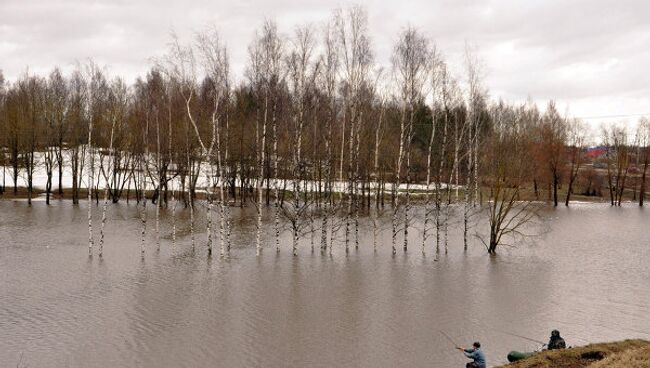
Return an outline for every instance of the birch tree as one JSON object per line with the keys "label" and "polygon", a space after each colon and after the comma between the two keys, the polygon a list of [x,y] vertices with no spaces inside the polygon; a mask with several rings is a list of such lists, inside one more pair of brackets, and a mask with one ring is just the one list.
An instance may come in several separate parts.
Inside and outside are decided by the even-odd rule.
{"label": "birch tree", "polygon": [[[440,253],[440,238],[441,234],[446,234],[447,224],[446,217],[443,217],[443,197],[442,186],[445,184],[447,193],[449,189],[449,181],[443,183],[443,174],[448,165],[447,161],[448,149],[448,141],[451,110],[451,91],[453,87],[453,81],[449,73],[446,62],[441,62],[440,67],[440,117],[442,125],[441,130],[441,140],[437,154],[438,158],[435,180],[435,200],[434,215],[436,230],[436,254]],[[446,244],[445,240],[445,251],[447,251]],[[445,215],[448,212],[444,211]]]}
{"label": "birch tree", "polygon": [[[174,34],[168,56],[160,62],[164,71],[178,84],[185,103],[186,113],[195,137],[199,144],[202,156],[208,164],[206,182],[206,245],[209,257],[213,254],[212,233],[212,195],[214,174],[214,162],[219,160],[215,160],[214,152],[218,138],[218,133],[220,114],[220,109],[224,93],[223,87],[225,83],[227,72],[225,74],[226,52],[219,42],[216,32],[197,35],[197,45],[200,53],[203,70],[206,76],[204,83],[209,104],[207,115],[209,120],[208,133],[202,132],[196,111],[193,111],[199,98],[197,88],[197,66],[194,49],[190,46],[183,46]],[[200,163],[197,172],[201,172]],[[225,206],[225,202],[220,205]]]}
{"label": "birch tree", "polygon": [[323,203],[323,213],[321,221],[321,250],[325,251],[328,245],[327,234],[329,227],[330,217],[333,213],[332,192],[334,166],[333,159],[333,130],[337,114],[336,92],[337,84],[337,74],[339,67],[339,52],[335,24],[332,20],[327,26],[324,33],[324,53],[320,60],[324,70],[321,74],[322,88],[325,92],[327,106],[325,146],[325,186],[324,184],[325,197]]}
{"label": "birch tree", "polygon": [[[227,230],[226,226],[228,219],[224,189],[223,147],[221,141],[221,128],[222,110],[227,103],[227,97],[229,93],[229,62],[226,48],[222,44],[218,34],[214,29],[205,33],[197,35],[197,45],[202,57],[202,64],[204,71],[210,82],[210,97],[212,104],[210,115],[210,124],[212,128],[212,141],[209,147],[205,146],[200,138],[202,148],[206,151],[209,164],[212,171],[212,162],[216,161],[218,173],[218,182],[220,217],[220,223],[219,227],[221,247],[221,256],[225,255],[227,239]],[[198,129],[192,117],[190,117],[198,136]]]}
{"label": "birch tree", "polygon": [[466,178],[464,192],[463,233],[463,239],[464,247],[466,250],[468,246],[470,227],[470,220],[472,209],[476,207],[477,202],[479,195],[479,180],[478,176],[479,162],[479,144],[486,106],[487,92],[481,82],[481,65],[479,60],[471,49],[466,44],[465,55],[465,60],[468,77],[468,105],[467,139],[466,146],[467,155],[466,162]]}
{"label": "birch tree", "polygon": [[[281,79],[282,69],[283,42],[278,33],[277,26],[273,21],[267,21],[262,28],[261,35],[257,35],[253,43],[249,48],[249,54],[250,64],[248,72],[248,76],[258,95],[262,99],[261,128],[259,122],[256,126],[256,132],[262,132],[256,134],[256,147],[257,169],[258,175],[256,184],[257,200],[256,205],[257,211],[256,234],[256,254],[260,255],[262,248],[262,238],[263,198],[264,193],[263,182],[268,173],[264,171],[267,161],[267,138],[269,119],[271,123],[272,136],[273,183],[275,189],[274,202],[274,224],[276,236],[276,250],[279,250],[279,219],[278,196],[278,174],[277,109],[277,89]],[[267,191],[271,189],[267,187]]]}
{"label": "birch tree", "polygon": [[114,148],[114,138],[116,130],[121,130],[121,125],[126,117],[128,98],[126,84],[120,79],[116,79],[112,84],[108,96],[106,115],[106,120],[110,123],[109,144],[107,153],[109,157],[108,162],[108,168],[102,170],[102,174],[104,178],[104,188],[101,225],[100,231],[99,250],[99,257],[103,257],[103,249],[107,216],[108,197],[110,185],[110,178],[118,168],[110,164],[115,162],[111,160],[111,156],[115,155]]}
{"label": "birch tree", "polygon": [[[429,228],[430,216],[433,211],[431,208],[431,197],[432,171],[434,166],[433,157],[434,144],[436,137],[436,111],[440,110],[440,71],[441,61],[435,47],[431,51],[431,60],[430,64],[431,72],[431,115],[431,124],[426,153],[426,173],[425,192],[424,213],[422,237],[422,253],[424,254],[427,241],[430,235]],[[435,188],[437,193],[439,188]]]}
{"label": "birch tree", "polygon": [[347,184],[348,206],[345,223],[345,245],[347,250],[349,246],[349,238],[352,216],[355,220],[355,246],[358,247],[358,217],[356,199],[356,188],[358,172],[357,168],[358,158],[359,134],[363,121],[361,105],[363,88],[368,82],[368,78],[373,58],[368,34],[367,13],[359,6],[350,8],[345,12],[341,10],[336,11],[334,17],[337,29],[340,54],[343,91],[343,107],[340,165],[340,176],[338,180],[342,181],[342,177],[346,130],[346,121],[349,120],[348,146]]}
{"label": "birch tree", "polygon": [[106,80],[102,71],[94,62],[90,61],[86,66],[86,79],[88,95],[87,109],[88,123],[88,135],[87,146],[88,158],[87,181],[88,211],[89,255],[92,255],[92,250],[94,242],[92,223],[92,192],[94,184],[95,174],[95,153],[93,149],[93,127],[96,120],[100,118],[103,112],[101,106],[107,89]]}
{"label": "birch tree", "polygon": [[[400,102],[402,105],[399,148],[393,184],[398,193],[401,181],[402,167],[405,166],[405,176],[406,186],[403,229],[403,248],[406,252],[408,245],[408,232],[410,224],[409,214],[411,209],[410,192],[411,170],[411,145],[413,138],[413,130],[415,111],[418,103],[422,101],[430,73],[431,53],[429,41],[416,30],[408,27],[401,35],[394,49],[392,62],[397,84],[399,89]],[[397,218],[400,202],[396,194],[393,205],[393,253],[395,253],[395,242],[397,227]]]}
{"label": "birch tree", "polygon": [[303,196],[307,190],[304,184],[306,165],[303,155],[303,136],[307,113],[313,101],[311,92],[314,87],[319,67],[319,63],[314,62],[313,57],[315,41],[312,27],[306,26],[297,28],[292,43],[292,49],[287,56],[288,84],[291,95],[292,119],[292,166],[290,171],[292,176],[292,208],[283,208],[283,213],[290,223],[293,237],[292,248],[294,256],[296,255],[301,231],[304,226],[304,218],[308,213],[311,204],[307,196]]}

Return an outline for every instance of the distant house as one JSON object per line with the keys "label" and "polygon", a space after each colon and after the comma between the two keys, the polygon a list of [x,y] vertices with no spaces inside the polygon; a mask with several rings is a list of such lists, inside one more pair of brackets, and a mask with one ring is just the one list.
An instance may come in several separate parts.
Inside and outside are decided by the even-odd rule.
{"label": "distant house", "polygon": [[594,160],[602,157],[606,154],[607,150],[607,148],[605,147],[600,146],[596,147],[592,147],[588,148],[587,149],[585,153],[587,158]]}

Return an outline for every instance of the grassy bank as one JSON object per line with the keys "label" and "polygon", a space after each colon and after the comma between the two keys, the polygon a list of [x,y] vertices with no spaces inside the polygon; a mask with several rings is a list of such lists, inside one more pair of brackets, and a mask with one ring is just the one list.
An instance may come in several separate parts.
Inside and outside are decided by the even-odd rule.
{"label": "grassy bank", "polygon": [[650,368],[650,341],[642,340],[626,340],[617,342],[593,344],[585,346],[561,350],[545,351],[536,354],[524,360],[506,365],[500,367],[507,368],[578,368],[584,367],[597,368],[609,367],[612,368]]}

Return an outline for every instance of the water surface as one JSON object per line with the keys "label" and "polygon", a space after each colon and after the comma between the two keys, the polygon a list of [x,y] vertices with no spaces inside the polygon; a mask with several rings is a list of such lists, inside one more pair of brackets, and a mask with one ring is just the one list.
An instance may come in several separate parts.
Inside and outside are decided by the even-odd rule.
{"label": "water surface", "polygon": [[[449,253],[436,258],[431,244],[422,256],[416,229],[408,252],[391,256],[389,226],[380,235],[380,246],[373,251],[371,229],[361,231],[362,245],[346,254],[342,244],[337,244],[331,255],[311,251],[309,238],[303,240],[298,258],[291,256],[290,243],[283,240],[281,253],[276,254],[271,241],[261,257],[255,257],[253,216],[233,209],[233,251],[230,259],[206,258],[205,233],[197,234],[197,249],[192,252],[186,226],[180,226],[177,246],[171,247],[169,216],[163,216],[161,250],[157,252],[153,220],[148,223],[149,234],[145,258],[140,259],[140,229],[135,205],[118,204],[110,207],[104,258],[88,257],[86,206],[75,207],[68,201],[59,201],[50,206],[37,202],[31,208],[21,201],[0,201],[0,361],[7,366],[16,366],[22,354],[25,367],[443,367],[464,366],[465,360],[438,331],[442,330],[464,345],[480,339],[491,365],[504,362],[508,350],[534,350],[538,345],[511,334],[545,340],[554,327],[562,332],[569,345],[636,337],[650,339],[650,270],[650,243],[648,234],[649,212],[632,205],[616,208],[600,204],[585,204],[543,212],[543,229],[549,229],[533,241],[502,248],[497,257],[489,257],[476,239],[467,252],[463,251],[459,229],[451,228]],[[94,230],[98,235],[99,209]]]}

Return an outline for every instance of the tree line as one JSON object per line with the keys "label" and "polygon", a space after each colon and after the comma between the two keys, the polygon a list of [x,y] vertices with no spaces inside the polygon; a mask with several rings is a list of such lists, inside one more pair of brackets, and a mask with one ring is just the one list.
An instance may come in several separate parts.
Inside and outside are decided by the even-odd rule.
{"label": "tree line", "polygon": [[[423,253],[430,243],[437,254],[448,249],[448,232],[454,214],[460,215],[465,249],[473,234],[476,214],[486,213],[490,228],[489,237],[476,230],[489,253],[494,253],[505,237],[523,235],[526,224],[534,215],[533,204],[546,194],[557,207],[563,187],[567,207],[573,193],[592,195],[606,187],[612,205],[620,205],[625,191],[631,188],[642,206],[645,192],[649,123],[644,120],[631,141],[625,128],[614,125],[602,127],[603,157],[590,160],[586,149],[591,140],[584,122],[563,117],[551,100],[543,113],[534,103],[514,104],[490,100],[478,58],[468,45],[457,74],[434,43],[416,28],[406,27],[397,37],[389,66],[385,68],[376,63],[364,8],[336,9],[323,27],[301,26],[284,36],[273,21],[264,22],[248,47],[248,61],[243,79],[235,83],[230,70],[228,49],[216,30],[208,29],[186,43],[172,35],[167,53],[156,59],[148,73],[130,84],[91,61],[80,63],[67,76],[57,67],[46,77],[25,72],[10,84],[0,75],[0,163],[3,167],[2,194],[6,191],[4,176],[8,171],[16,195],[20,177],[24,180],[29,204],[35,192],[34,173],[41,168],[46,174],[45,194],[48,205],[52,195],[69,195],[75,205],[85,193],[88,201],[89,253],[93,253],[92,201],[102,208],[98,252],[102,254],[108,203],[136,200],[142,223],[142,250],[144,256],[147,227],[147,202],[155,207],[156,244],[160,246],[160,210],[171,211],[173,244],[176,240],[176,210],[189,210],[191,241],[195,245],[195,211],[205,211],[208,255],[219,244],[220,255],[230,253],[231,207],[254,206],[256,213],[256,248],[259,255],[266,243],[263,219],[270,217],[276,251],[280,250],[280,233],[291,232],[294,255],[302,238],[326,252],[338,241],[347,249],[359,246],[360,217],[371,220],[376,247],[380,216],[391,216],[391,250],[407,250],[416,215],[423,225],[418,229]],[[415,213],[413,202],[420,202],[425,211]],[[64,187],[66,171],[71,179],[70,189]]]}

